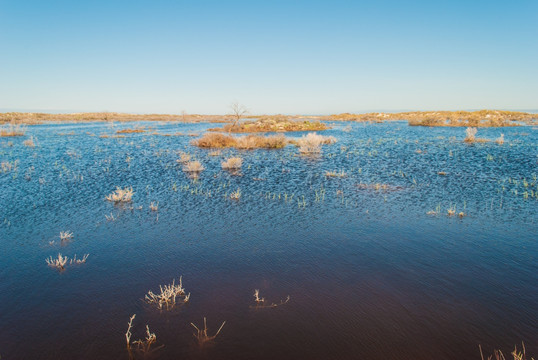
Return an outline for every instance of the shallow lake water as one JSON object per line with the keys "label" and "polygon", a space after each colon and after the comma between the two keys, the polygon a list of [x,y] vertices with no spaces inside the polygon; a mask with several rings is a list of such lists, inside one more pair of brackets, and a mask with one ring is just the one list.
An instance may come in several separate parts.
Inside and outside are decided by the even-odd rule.
{"label": "shallow lake water", "polygon": [[[339,141],[323,147],[321,156],[302,156],[293,144],[281,150],[219,151],[196,148],[189,142],[215,124],[134,123],[41,125],[28,127],[26,138],[0,138],[0,161],[8,164],[0,172],[0,355],[2,359],[127,359],[125,334],[130,316],[135,314],[132,340],[145,337],[146,323],[163,347],[147,358],[177,359],[480,359],[479,343],[487,354],[500,347],[506,355],[523,341],[530,356],[538,357],[538,129],[526,126],[500,129],[479,129],[477,137],[494,140],[504,133],[505,143],[464,143],[465,129],[409,127],[405,121],[381,124],[337,123],[322,135],[332,135]],[[191,301],[163,312],[143,302],[144,294],[181,277]],[[206,316],[210,335],[226,320],[221,332],[208,347],[198,347],[190,322],[200,326]],[[90,254],[85,264],[69,266],[62,272],[47,266],[45,259],[60,253],[70,257]],[[205,167],[197,179],[191,179],[178,162],[180,150],[188,153]],[[116,205],[104,199],[118,187],[133,187],[132,203]],[[243,157],[242,171],[236,175],[221,169],[221,162],[232,155]],[[101,137],[136,125],[153,128],[148,132],[127,134],[123,138]],[[269,304],[290,298],[287,303],[273,308],[256,308],[253,293],[256,288]],[[73,231],[73,240],[60,242],[59,233]],[[344,177],[327,177],[326,171],[345,172]],[[240,188],[240,200],[230,200],[230,194]],[[36,147],[22,145],[32,135]],[[158,211],[151,211],[150,203],[158,203]],[[155,135],[181,132],[186,136]],[[288,137],[300,137],[304,133],[287,133]]]}

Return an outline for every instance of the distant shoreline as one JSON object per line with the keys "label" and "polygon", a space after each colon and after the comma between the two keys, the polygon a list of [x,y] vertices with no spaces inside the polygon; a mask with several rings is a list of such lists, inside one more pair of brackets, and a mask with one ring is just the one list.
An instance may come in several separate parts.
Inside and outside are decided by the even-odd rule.
{"label": "distant shoreline", "polygon": [[[538,125],[538,113],[495,110],[481,110],[477,111],[418,111],[393,113],[387,112],[377,112],[357,114],[345,113],[326,116],[300,115],[249,115],[242,118],[247,119],[279,117],[284,117],[290,120],[303,119],[311,119],[329,121],[372,122],[376,123],[401,120],[408,121],[410,126],[430,126],[434,127],[445,126],[497,127],[516,126],[523,124],[532,125]],[[8,112],[0,114],[0,124],[20,124],[29,125],[51,123],[115,122],[130,122],[145,121],[191,123],[225,123],[232,122],[232,117],[228,115],[174,114],[135,114],[108,112],[90,113],[41,113]]]}

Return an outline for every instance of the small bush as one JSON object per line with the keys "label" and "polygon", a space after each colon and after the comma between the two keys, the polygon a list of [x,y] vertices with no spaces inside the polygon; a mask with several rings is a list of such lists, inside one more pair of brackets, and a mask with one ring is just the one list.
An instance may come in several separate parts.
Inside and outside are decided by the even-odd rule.
{"label": "small bush", "polygon": [[308,133],[295,142],[299,147],[299,152],[303,154],[317,154],[321,153],[321,149],[323,144],[329,144],[334,142],[337,140],[333,137],[327,137],[320,135],[313,133]]}
{"label": "small bush", "polygon": [[184,165],[183,170],[186,172],[194,173],[198,173],[204,170],[205,169],[202,164],[198,161],[189,161]]}
{"label": "small bush", "polygon": [[223,169],[230,170],[237,170],[241,168],[242,164],[242,158],[238,157],[232,157],[222,162],[221,165]]}

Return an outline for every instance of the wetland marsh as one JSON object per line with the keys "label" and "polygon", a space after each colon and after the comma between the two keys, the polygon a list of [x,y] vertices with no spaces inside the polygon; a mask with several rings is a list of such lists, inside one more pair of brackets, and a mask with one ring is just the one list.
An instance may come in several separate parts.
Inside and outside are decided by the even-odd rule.
{"label": "wetland marsh", "polygon": [[[190,359],[480,359],[479,343],[486,354],[500,347],[506,355],[524,340],[528,355],[538,355],[538,130],[532,126],[478,129],[478,136],[491,142],[465,144],[465,129],[453,127],[412,127],[402,120],[380,124],[332,122],[322,134],[338,141],[322,146],[321,154],[303,155],[294,144],[275,149],[207,149],[194,146],[192,142],[215,124],[205,123],[139,122],[146,131],[124,131],[133,127],[131,123],[40,124],[27,127],[25,136],[0,139],[0,239],[2,247],[0,266],[0,356],[4,359],[128,359],[124,334],[133,313],[133,339],[144,338],[147,324],[156,337],[155,359]],[[150,306],[143,296],[181,277],[190,300],[167,311]],[[210,346],[200,347],[193,336],[193,324],[200,325],[205,316],[212,335],[226,322]],[[47,265],[45,259],[59,255],[86,259],[59,270]],[[130,201],[106,201],[117,188],[132,190]],[[258,307],[254,295],[255,290],[269,302],[280,306]],[[194,172],[185,170],[187,161],[198,161],[204,169]],[[297,140],[307,133],[294,131],[285,137]],[[242,159],[231,172],[230,158]],[[503,132],[504,144],[494,142]]]}

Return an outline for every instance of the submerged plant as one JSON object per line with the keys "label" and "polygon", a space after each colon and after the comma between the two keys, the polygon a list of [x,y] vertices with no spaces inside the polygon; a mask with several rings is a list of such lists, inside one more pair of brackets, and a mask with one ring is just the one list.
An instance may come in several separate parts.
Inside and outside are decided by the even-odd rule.
{"label": "submerged plant", "polygon": [[190,293],[186,294],[185,290],[182,286],[182,278],[180,275],[179,284],[177,285],[175,284],[175,280],[174,278],[172,284],[160,286],[160,293],[155,294],[150,290],[145,296],[145,301],[150,304],[156,305],[161,311],[165,306],[167,311],[172,308],[176,305],[176,298],[180,296],[182,303],[188,302],[190,298]]}
{"label": "submerged plant", "polygon": [[217,332],[213,336],[209,336],[208,333],[206,318],[204,316],[204,326],[203,330],[200,330],[195,324],[191,323],[191,325],[198,331],[192,335],[194,335],[194,336],[197,340],[200,347],[203,347],[208,343],[215,339],[222,329],[225,324],[225,321],[223,322]]}

